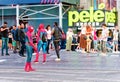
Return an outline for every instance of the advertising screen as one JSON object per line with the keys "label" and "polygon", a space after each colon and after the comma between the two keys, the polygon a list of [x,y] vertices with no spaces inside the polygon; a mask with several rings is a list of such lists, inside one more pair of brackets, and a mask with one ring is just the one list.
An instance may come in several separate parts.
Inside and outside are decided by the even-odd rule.
{"label": "advertising screen", "polygon": [[116,0],[97,0],[98,5],[99,4],[104,3],[105,5],[105,10],[112,10],[114,7],[116,10]]}
{"label": "advertising screen", "polygon": [[104,10],[105,6],[104,2],[103,4],[102,2],[100,5],[99,3],[99,6],[97,10],[94,10],[93,6],[92,8],[91,6],[89,10],[74,11],[69,11],[68,14],[68,26],[81,26],[84,24],[82,23],[91,24],[92,26],[99,27],[103,24],[105,24],[109,27],[114,27],[117,23],[117,13],[115,9],[114,11],[114,9],[110,11],[108,10]]}

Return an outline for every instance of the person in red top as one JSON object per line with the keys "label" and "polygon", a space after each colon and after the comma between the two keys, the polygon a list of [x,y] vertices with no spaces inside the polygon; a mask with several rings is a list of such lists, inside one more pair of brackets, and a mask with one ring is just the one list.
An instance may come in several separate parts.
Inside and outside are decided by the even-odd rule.
{"label": "person in red top", "polygon": [[98,38],[96,32],[97,32],[96,28],[93,28],[93,33],[94,31],[93,35],[94,45],[94,51],[95,51],[99,50],[97,48],[98,42]]}

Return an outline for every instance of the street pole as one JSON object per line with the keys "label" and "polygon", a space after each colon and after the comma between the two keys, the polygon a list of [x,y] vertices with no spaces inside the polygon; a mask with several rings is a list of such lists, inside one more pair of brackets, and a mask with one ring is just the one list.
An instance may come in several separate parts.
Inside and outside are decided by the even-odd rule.
{"label": "street pole", "polygon": [[16,24],[18,28],[19,25],[19,5],[16,5]]}
{"label": "street pole", "polygon": [[62,17],[63,19],[62,10],[62,3],[60,1],[59,6],[59,25],[62,29],[63,28],[62,25]]}
{"label": "street pole", "polygon": [[4,8],[2,8],[2,25],[4,22]]}

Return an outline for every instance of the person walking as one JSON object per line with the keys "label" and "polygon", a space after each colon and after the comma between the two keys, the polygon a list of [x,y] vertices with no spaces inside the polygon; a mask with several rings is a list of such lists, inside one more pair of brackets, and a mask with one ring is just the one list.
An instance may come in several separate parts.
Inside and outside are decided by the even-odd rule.
{"label": "person walking", "polygon": [[8,53],[8,34],[9,32],[8,31],[7,22],[4,22],[4,24],[1,28],[2,38],[2,49],[1,53],[2,51],[1,55],[4,56],[4,49],[6,49],[6,55],[10,55]]}
{"label": "person walking", "polygon": [[60,61],[61,60],[60,57],[60,52],[59,54],[60,48],[60,44],[61,34],[63,33],[62,29],[58,27],[58,23],[56,22],[54,22],[54,28],[52,29],[53,41],[55,48],[56,53],[57,55],[57,59],[56,57],[55,61]]}
{"label": "person walking", "polygon": [[47,48],[47,54],[49,54],[49,48],[52,37],[51,33],[51,31],[52,33],[51,28],[49,24],[46,28],[47,32],[47,43],[48,41]]}

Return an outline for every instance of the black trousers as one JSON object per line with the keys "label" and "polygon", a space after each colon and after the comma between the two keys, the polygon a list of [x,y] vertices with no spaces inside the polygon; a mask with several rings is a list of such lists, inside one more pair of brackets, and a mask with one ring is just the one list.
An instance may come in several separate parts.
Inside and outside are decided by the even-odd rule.
{"label": "black trousers", "polygon": [[24,55],[24,52],[26,48],[25,43],[24,41],[19,42],[21,43],[21,50],[19,51],[19,55],[20,54]]}
{"label": "black trousers", "polygon": [[60,58],[60,53],[59,55],[60,48],[59,50],[60,45],[60,41],[58,40],[59,41],[55,40],[54,43],[55,49],[57,56],[57,58]]}

